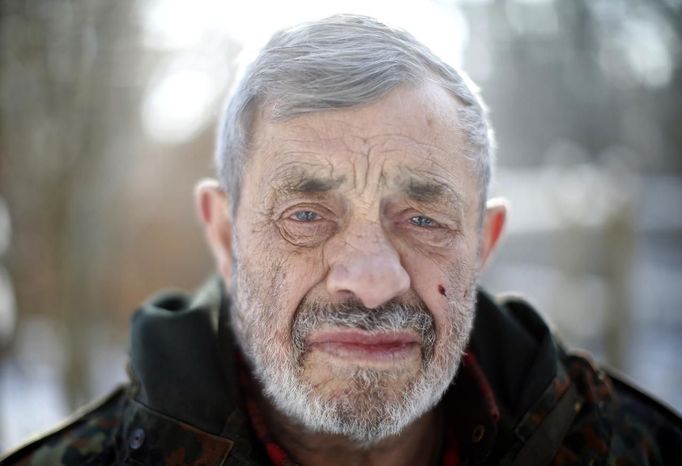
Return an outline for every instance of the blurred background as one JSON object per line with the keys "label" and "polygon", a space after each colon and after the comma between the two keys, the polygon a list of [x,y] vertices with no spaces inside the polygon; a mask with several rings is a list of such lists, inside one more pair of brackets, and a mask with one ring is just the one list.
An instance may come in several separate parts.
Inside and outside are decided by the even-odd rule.
{"label": "blurred background", "polygon": [[482,282],[494,292],[512,291],[525,296],[547,316],[568,346],[591,350],[599,361],[621,369],[649,391],[682,410],[682,208],[682,2],[678,0],[459,0],[394,2],[218,0],[2,0],[0,10],[0,452],[34,432],[51,426],[74,408],[124,381],[128,320],[141,301],[161,288],[195,289],[214,268],[193,213],[192,188],[198,178],[210,175],[215,122],[224,97],[234,80],[236,63],[278,27],[339,12],[367,13],[409,30],[443,57],[463,67],[480,86],[490,107],[499,142],[499,166],[493,192],[510,198],[512,207],[507,237]]}

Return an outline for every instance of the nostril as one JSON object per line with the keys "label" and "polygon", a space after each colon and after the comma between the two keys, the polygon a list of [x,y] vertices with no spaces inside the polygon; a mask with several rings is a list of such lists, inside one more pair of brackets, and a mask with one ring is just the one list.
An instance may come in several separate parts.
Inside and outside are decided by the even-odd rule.
{"label": "nostril", "polygon": [[336,298],[337,298],[344,301],[358,298],[355,293],[349,290],[345,289],[339,289],[341,290],[336,290],[334,293]]}

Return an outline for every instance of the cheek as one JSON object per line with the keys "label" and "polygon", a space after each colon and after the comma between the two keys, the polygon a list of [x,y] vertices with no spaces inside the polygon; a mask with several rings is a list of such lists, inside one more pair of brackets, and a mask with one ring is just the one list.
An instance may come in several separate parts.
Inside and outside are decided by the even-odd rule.
{"label": "cheek", "polygon": [[288,256],[286,262],[287,279],[283,291],[289,307],[295,311],[305,297],[311,294],[313,290],[324,284],[324,281],[326,268],[320,251],[305,251],[307,252]]}
{"label": "cheek", "polygon": [[324,267],[320,258],[312,256],[316,254],[277,254],[276,249],[269,249],[266,258],[256,266],[256,272],[251,274],[257,282],[256,288],[260,289],[261,296],[268,296],[267,301],[272,319],[270,325],[277,329],[278,337],[282,336],[287,341],[290,337],[291,324],[297,309],[301,302],[324,278]]}
{"label": "cheek", "polygon": [[403,258],[403,263],[407,264],[406,269],[411,278],[411,284],[414,291],[424,302],[433,315],[436,325],[436,330],[440,334],[445,325],[451,325],[453,303],[460,303],[469,299],[468,293],[472,282],[476,275],[476,256],[471,249],[462,245],[458,253],[446,258],[436,260],[415,254]]}
{"label": "cheek", "polygon": [[324,281],[326,266],[321,248],[297,248],[283,240],[276,227],[271,224],[258,225],[245,222],[239,232],[239,237],[244,239],[239,244],[239,257],[246,262],[249,281],[247,285],[255,294],[254,298],[262,308],[262,313],[270,322],[270,327],[276,334],[276,338],[287,342],[290,338],[290,329],[295,312],[303,298],[317,285]]}

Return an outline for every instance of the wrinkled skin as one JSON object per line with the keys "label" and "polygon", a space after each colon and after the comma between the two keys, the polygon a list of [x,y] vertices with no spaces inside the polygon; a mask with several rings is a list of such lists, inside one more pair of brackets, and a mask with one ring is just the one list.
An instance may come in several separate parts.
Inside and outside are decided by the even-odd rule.
{"label": "wrinkled skin", "polygon": [[[236,219],[228,218],[228,201],[220,190],[207,186],[198,190],[200,209],[218,265],[236,300],[234,319],[236,335],[267,395],[266,408],[278,422],[274,423],[291,427],[275,433],[285,445],[288,438],[300,442],[302,431],[314,436],[329,434],[335,449],[341,445],[368,450],[383,441],[390,443],[410,430],[410,438],[421,442],[434,428],[434,416],[427,411],[437,402],[454,374],[467,341],[473,316],[473,294],[477,273],[497,240],[504,217],[504,207],[491,208],[482,220],[479,180],[473,164],[465,155],[465,141],[458,127],[456,99],[433,83],[414,88],[399,88],[375,103],[363,107],[308,114],[282,121],[271,121],[266,107],[256,119]],[[310,343],[318,336],[336,329],[326,322],[308,331],[298,354],[293,341],[298,315],[310,311],[310,303],[332,306],[351,302],[364,312],[379,311],[392,304],[416,307],[431,315],[434,345],[427,352],[423,341],[387,358],[365,357]],[[391,426],[369,433],[337,426],[361,418],[367,425],[392,416]],[[334,413],[324,421],[323,408]]]}

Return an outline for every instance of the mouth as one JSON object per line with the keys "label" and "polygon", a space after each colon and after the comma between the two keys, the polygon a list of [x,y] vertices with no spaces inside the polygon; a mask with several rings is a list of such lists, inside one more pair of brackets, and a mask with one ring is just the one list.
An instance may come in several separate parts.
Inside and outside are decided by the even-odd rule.
{"label": "mouth", "polygon": [[396,363],[414,356],[421,356],[421,340],[416,334],[407,331],[374,333],[355,329],[335,329],[319,331],[310,336],[307,341],[310,351],[318,351],[345,362],[377,364]]}

